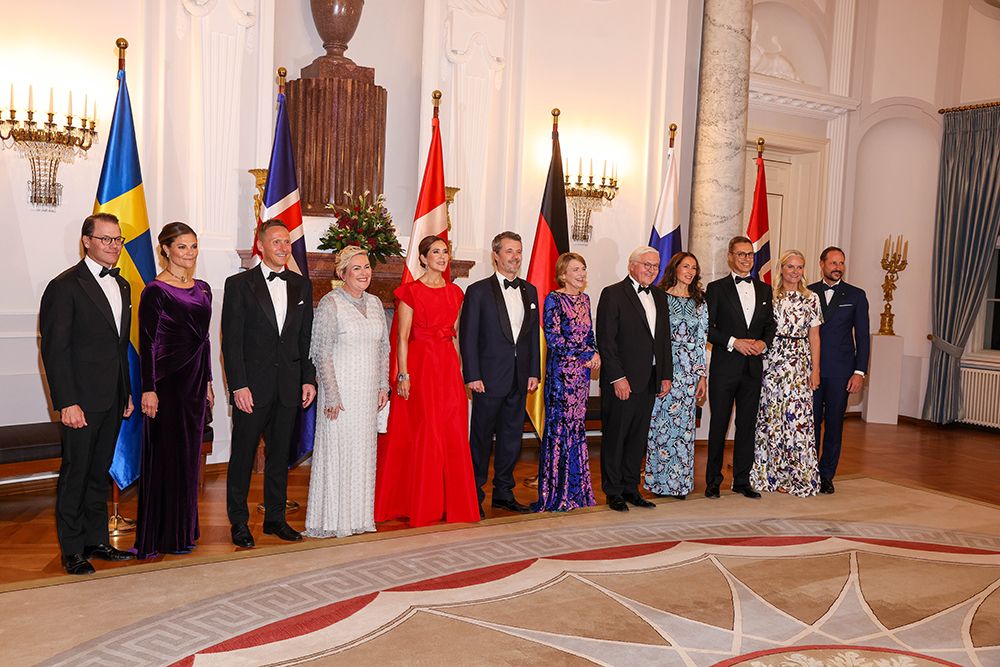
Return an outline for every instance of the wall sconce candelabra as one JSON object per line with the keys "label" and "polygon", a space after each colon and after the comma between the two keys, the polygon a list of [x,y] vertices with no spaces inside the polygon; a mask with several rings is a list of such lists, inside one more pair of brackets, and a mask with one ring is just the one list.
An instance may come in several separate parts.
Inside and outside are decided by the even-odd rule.
{"label": "wall sconce candelabra", "polygon": [[71,163],[77,157],[86,158],[87,151],[97,141],[96,120],[96,99],[94,103],[92,118],[87,117],[87,97],[84,102],[83,115],[76,120],[73,113],[72,91],[69,95],[68,108],[63,126],[57,122],[54,107],[53,91],[50,87],[49,106],[46,122],[36,122],[33,95],[33,86],[29,86],[26,120],[18,120],[13,85],[11,85],[9,117],[4,119],[0,114],[0,141],[5,148],[14,148],[28,161],[31,169],[31,179],[29,183],[29,202],[37,208],[52,210],[61,204],[62,186],[56,179],[60,163]]}
{"label": "wall sconce candelabra", "polygon": [[903,271],[907,266],[908,241],[904,242],[901,234],[893,245],[891,234],[885,242],[881,265],[883,269],[887,272],[882,286],[885,304],[880,320],[880,328],[877,335],[884,335],[893,336],[894,315],[891,308],[891,304],[899,273]]}
{"label": "wall sconce candelabra", "polygon": [[574,219],[572,229],[572,240],[579,242],[589,242],[592,232],[592,226],[590,220],[592,212],[608,206],[616,197],[619,186],[617,167],[613,162],[608,176],[608,161],[604,159],[601,178],[599,182],[595,180],[593,167],[594,159],[589,159],[589,174],[586,178],[583,173],[583,159],[579,158],[575,182],[571,176],[569,169],[569,160],[565,160],[564,183],[566,196],[573,209]]}

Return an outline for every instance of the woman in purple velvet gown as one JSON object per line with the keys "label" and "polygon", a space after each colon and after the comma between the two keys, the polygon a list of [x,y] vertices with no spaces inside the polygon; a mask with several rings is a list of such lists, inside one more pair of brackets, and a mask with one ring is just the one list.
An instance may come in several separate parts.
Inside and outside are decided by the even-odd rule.
{"label": "woman in purple velvet gown", "polygon": [[591,481],[585,419],[592,370],[600,368],[600,358],[596,350],[589,296],[583,292],[586,286],[586,265],[584,257],[571,252],[560,255],[555,266],[556,281],[560,288],[546,295],[543,312],[543,327],[547,349],[544,389],[545,423],[542,442],[539,452],[538,500],[532,507],[534,511],[564,511],[596,505]]}
{"label": "woman in purple velvet gown", "polygon": [[211,376],[209,329],[212,312],[212,295],[208,284],[193,277],[198,251],[197,236],[185,223],[173,222],[165,226],[158,237],[160,252],[166,261],[166,269],[146,286],[141,296],[138,319],[142,390],[141,408],[145,417],[138,494],[138,512],[135,549],[140,560],[165,553],[190,553],[199,537],[198,506],[199,469],[204,425],[214,403]]}

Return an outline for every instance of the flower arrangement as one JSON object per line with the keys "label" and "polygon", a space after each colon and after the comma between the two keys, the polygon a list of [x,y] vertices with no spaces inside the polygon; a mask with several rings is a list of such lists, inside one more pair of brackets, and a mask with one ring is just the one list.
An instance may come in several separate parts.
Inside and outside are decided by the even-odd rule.
{"label": "flower arrangement", "polygon": [[370,193],[367,191],[356,197],[351,193],[344,193],[347,198],[346,205],[340,207],[328,202],[325,208],[337,210],[338,219],[331,224],[321,239],[317,248],[336,252],[348,246],[357,246],[366,250],[372,267],[379,262],[385,262],[388,257],[403,255],[390,214],[384,204],[384,196],[380,194],[372,200]]}

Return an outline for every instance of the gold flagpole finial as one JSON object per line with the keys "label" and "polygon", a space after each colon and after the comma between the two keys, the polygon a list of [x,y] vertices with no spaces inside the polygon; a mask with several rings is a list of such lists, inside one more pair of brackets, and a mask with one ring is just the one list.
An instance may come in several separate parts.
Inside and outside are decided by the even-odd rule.
{"label": "gold flagpole finial", "polygon": [[284,67],[280,67],[277,69],[278,89],[279,93],[284,93],[285,85],[286,85],[287,69]]}
{"label": "gold flagpole finial", "polygon": [[434,90],[432,93],[433,117],[438,119],[439,115],[439,111],[440,103],[442,96],[442,92],[439,90]]}
{"label": "gold flagpole finial", "polygon": [[763,137],[758,137],[757,142],[757,147],[758,157],[761,157],[764,151],[765,141]]}
{"label": "gold flagpole finial", "polygon": [[553,120],[553,128],[556,129],[558,125],[559,116],[562,114],[559,108],[552,108],[551,113]]}
{"label": "gold flagpole finial", "polygon": [[674,147],[676,134],[678,127],[676,123],[671,123],[669,127],[669,147],[672,148]]}
{"label": "gold flagpole finial", "polygon": [[125,66],[125,51],[128,47],[128,42],[124,37],[119,37],[116,41],[116,45],[118,49],[118,70],[124,70]]}

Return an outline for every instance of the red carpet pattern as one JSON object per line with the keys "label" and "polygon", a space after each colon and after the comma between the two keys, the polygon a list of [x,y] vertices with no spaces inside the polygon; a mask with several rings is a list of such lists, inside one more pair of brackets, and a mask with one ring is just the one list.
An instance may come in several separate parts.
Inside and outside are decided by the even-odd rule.
{"label": "red carpet pattern", "polygon": [[814,520],[687,522],[674,519],[580,529],[537,530],[490,540],[474,540],[307,572],[218,598],[203,600],[82,645],[53,658],[48,664],[345,664],[567,664],[786,667],[904,667],[946,664],[984,666],[1000,664],[1000,543],[998,537],[892,525]]}

